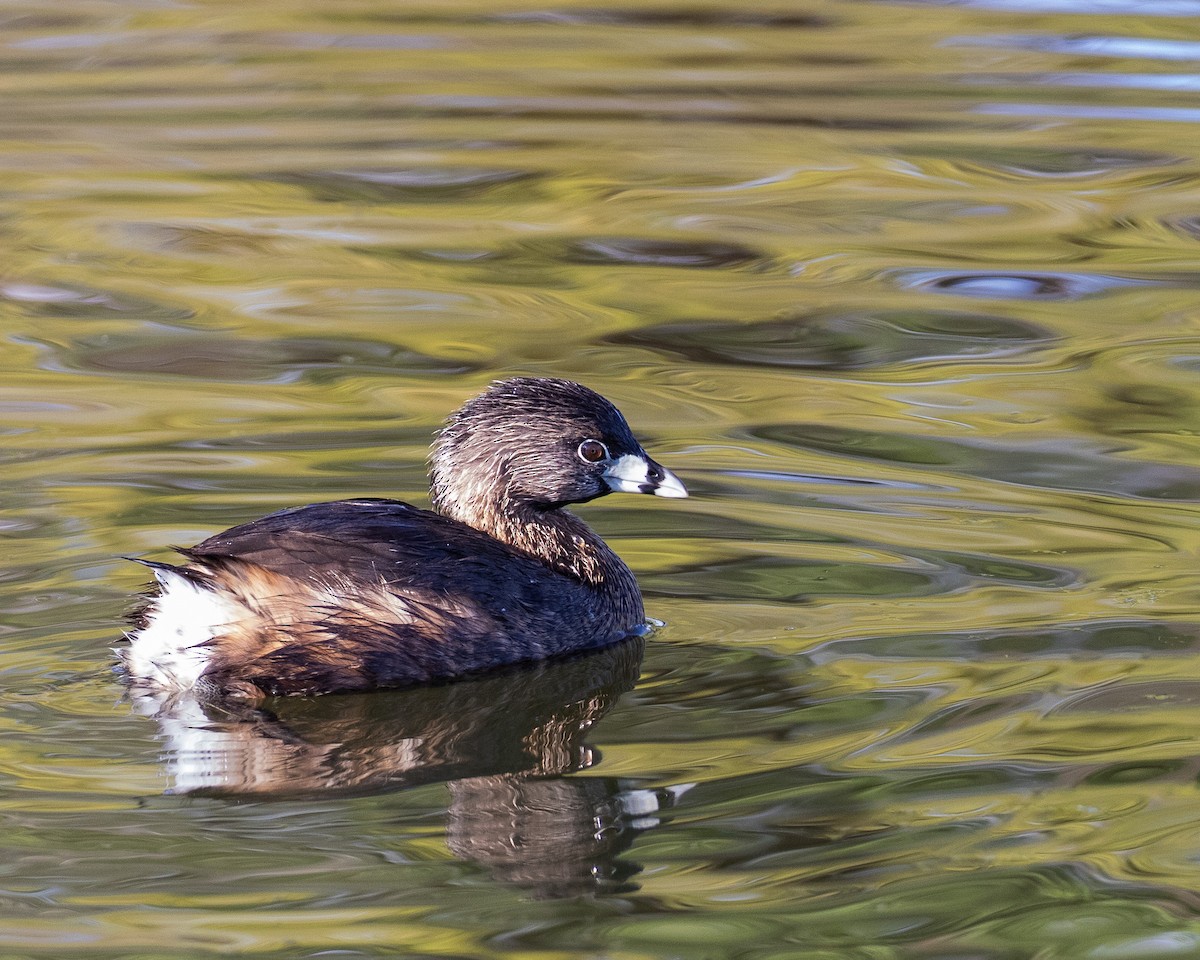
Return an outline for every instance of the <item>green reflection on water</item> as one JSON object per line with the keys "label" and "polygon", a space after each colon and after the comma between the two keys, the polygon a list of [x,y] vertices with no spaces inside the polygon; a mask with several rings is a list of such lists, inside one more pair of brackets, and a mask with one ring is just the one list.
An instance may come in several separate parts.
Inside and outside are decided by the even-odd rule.
{"label": "green reflection on water", "polygon": [[[1196,901],[1197,493],[1200,483],[1194,104],[1190,23],[1163,4],[1020,4],[587,5],[313,3],[100,6],[64,0],[50,10],[17,1],[4,11],[0,351],[0,671],[0,955],[69,957],[330,956],[717,958],[1131,958],[1199,955]],[[423,497],[425,444],[446,413],[493,377],[515,372],[580,377],[610,396],[696,496],[676,509],[606,501],[581,509],[642,576],[650,614],[668,621],[649,641],[640,679],[586,664],[420,694],[277,707],[264,715],[143,714],[123,697],[109,649],[144,575],[119,556],[154,555],[282,505],[343,496]]]}

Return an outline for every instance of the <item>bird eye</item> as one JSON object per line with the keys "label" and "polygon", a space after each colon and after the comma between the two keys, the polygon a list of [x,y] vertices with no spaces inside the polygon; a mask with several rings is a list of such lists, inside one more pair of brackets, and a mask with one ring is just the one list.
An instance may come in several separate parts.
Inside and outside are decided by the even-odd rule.
{"label": "bird eye", "polygon": [[580,458],[589,463],[596,463],[609,458],[609,452],[607,448],[602,442],[593,439],[589,439],[582,442],[579,446],[577,451]]}

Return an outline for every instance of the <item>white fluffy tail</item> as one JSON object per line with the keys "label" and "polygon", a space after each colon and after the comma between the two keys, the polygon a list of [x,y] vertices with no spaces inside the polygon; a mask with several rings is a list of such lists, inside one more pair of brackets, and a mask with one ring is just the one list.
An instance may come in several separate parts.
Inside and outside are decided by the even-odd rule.
{"label": "white fluffy tail", "polygon": [[131,645],[125,655],[125,664],[132,680],[137,685],[164,690],[186,690],[194,686],[209,664],[213,639],[235,619],[234,605],[212,590],[168,565],[152,564],[152,569],[161,589],[146,613],[144,626],[129,634]]}

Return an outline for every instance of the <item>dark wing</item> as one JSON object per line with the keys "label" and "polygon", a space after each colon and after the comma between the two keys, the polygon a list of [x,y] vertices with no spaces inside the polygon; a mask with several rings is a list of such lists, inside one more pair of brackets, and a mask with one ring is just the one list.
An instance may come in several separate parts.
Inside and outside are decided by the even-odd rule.
{"label": "dark wing", "polygon": [[333,579],[388,584],[394,591],[444,592],[489,599],[506,589],[528,587],[530,579],[544,582],[543,591],[561,591],[569,581],[535,560],[466,525],[396,500],[361,499],[321,503],[284,510],[233,528],[180,552],[192,559],[235,558],[297,580]]}

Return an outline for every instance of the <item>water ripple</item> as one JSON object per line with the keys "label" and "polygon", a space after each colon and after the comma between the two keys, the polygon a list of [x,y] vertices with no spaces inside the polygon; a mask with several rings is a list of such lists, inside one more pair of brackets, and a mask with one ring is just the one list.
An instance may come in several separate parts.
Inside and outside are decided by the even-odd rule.
{"label": "water ripple", "polygon": [[[1146,59],[1176,61],[1200,61],[1200,42],[1147,37],[1109,36],[1084,34],[1072,35],[1046,33],[1042,34],[995,34],[987,36],[961,37],[946,41],[948,45],[1002,47],[1068,54],[1072,56],[1090,56],[1120,59]],[[1197,12],[1194,6],[1190,13]]]}
{"label": "water ripple", "polygon": [[989,170],[1011,177],[1032,177],[1040,179],[1079,179],[1105,176],[1117,173],[1178,166],[1187,162],[1187,158],[1177,154],[1107,148],[1071,149],[1022,148],[1005,144],[973,153],[970,157],[922,153],[948,163],[970,176],[973,172]]}
{"label": "water ripple", "polygon": [[79,285],[53,284],[33,282],[11,281],[0,286],[0,302],[5,302],[27,316],[76,320],[101,320],[130,318],[167,323],[177,323],[191,319],[195,315],[191,309],[163,303],[146,297]]}
{"label": "water ripple", "polygon": [[1032,439],[1023,441],[955,440],[896,433],[873,432],[815,424],[764,425],[755,429],[752,435],[801,448],[890,463],[903,463],[914,469],[956,473],[1029,486],[1110,494],[1142,499],[1200,500],[1200,468],[1179,464],[1147,462],[1116,456],[1121,448],[1083,437]]}
{"label": "water ripple", "polygon": [[1200,108],[1133,106],[1086,105],[1070,103],[1051,104],[1029,103],[988,103],[979,105],[975,109],[978,113],[1012,116],[1026,116],[1110,120],[1155,121],[1190,124],[1200,123]]}
{"label": "water ripple", "polygon": [[1171,681],[1159,679],[1152,682],[1127,682],[1097,686],[1083,690],[1062,700],[1047,714],[1084,713],[1095,713],[1105,715],[1123,714],[1132,711],[1159,711],[1176,707],[1193,710],[1200,706],[1200,681],[1178,680]]}
{"label": "water ripple", "polygon": [[646,326],[608,338],[606,342],[645,347],[696,362],[760,366],[842,370],[954,358],[958,360],[991,360],[1020,354],[1055,341],[1055,335],[1031,323],[998,316],[940,311],[864,311],[858,312],[803,315],[753,323],[723,322],[688,322]]}
{"label": "water ripple", "polygon": [[329,171],[282,172],[259,176],[263,180],[302,187],[315,199],[323,202],[376,203],[441,203],[454,200],[461,201],[490,197],[497,191],[511,187],[519,188],[526,200],[539,176],[531,171],[440,166],[420,168],[367,171],[339,170]]}
{"label": "water ripple", "polygon": [[283,338],[271,341],[198,334],[151,334],[113,335],[101,338],[76,340],[66,347],[42,342],[49,359],[43,362],[46,369],[71,370],[106,374],[144,374],[218,381],[287,383],[303,379],[370,375],[374,376],[456,374],[476,369],[474,363],[431,356],[393,344],[346,338]]}
{"label": "water ripple", "polygon": [[703,597],[706,601],[723,600],[804,603],[820,598],[838,596],[873,597],[915,597],[956,592],[977,585],[1003,583],[1021,587],[1058,590],[1079,583],[1079,573],[1069,568],[1023,562],[1000,557],[934,550],[905,550],[906,563],[867,563],[833,560],[814,560],[758,555],[690,563],[669,574],[656,574],[644,577],[648,593]]}
{"label": "water ripple", "polygon": [[811,14],[694,6],[639,8],[629,7],[585,7],[570,9],[555,9],[498,13],[481,17],[486,22],[539,23],[549,24],[645,27],[699,26],[704,27],[757,27],[775,29],[806,29],[825,26],[831,22],[826,18]]}
{"label": "water ripple", "polygon": [[763,254],[742,245],[723,241],[683,239],[658,239],[632,236],[628,237],[589,237],[525,243],[519,248],[523,255],[559,259],[565,262],[584,265],[608,265],[645,266],[692,269],[707,269],[740,266],[765,259]]}
{"label": "water ripple", "polygon": [[808,651],[807,655],[814,664],[833,663],[845,658],[907,659],[978,662],[989,660],[1072,659],[1084,656],[1095,658],[1130,656],[1176,657],[1200,653],[1200,624],[1132,620],[1107,620],[989,631],[935,632],[904,635],[888,635],[832,640]]}
{"label": "water ripple", "polygon": [[1030,272],[927,270],[900,269],[888,273],[900,286],[940,293],[999,300],[1077,300],[1101,294],[1117,288],[1153,284],[1155,280],[1097,274]]}
{"label": "water ripple", "polygon": [[1200,4],[1195,0],[916,0],[920,3],[933,6],[957,6],[1033,13],[1040,15],[1055,13],[1090,15],[1101,14],[1142,16],[1185,17],[1200,14]]}
{"label": "water ripple", "polygon": [[[0,691],[0,874],[0,938],[14,955],[161,955],[167,943],[249,955],[537,952],[645,956],[1017,958],[1106,960],[1195,951],[1200,600],[1195,568],[1200,492],[1200,157],[1194,136],[1200,37],[1182,0],[945,0],[845,3],[582,0],[250,4],[14,0],[2,5],[4,318],[0,390],[3,687]],[[597,700],[586,666],[574,713],[546,704],[547,678],[424,692],[267,705],[246,718],[199,715],[181,742],[118,699],[109,649],[145,573],[112,558],[189,541],[289,503],[391,493],[424,503],[429,434],[451,407],[492,378],[515,373],[578,377],[610,396],[695,495],[668,510],[644,497],[612,498],[580,510],[635,569],[659,629],[638,687]],[[257,779],[256,755],[286,792],[310,773],[313,796],[238,800],[163,797],[171,770]],[[422,786],[419,760],[440,755],[470,782]],[[533,778],[504,779],[493,761],[537,752],[548,760]],[[456,700],[512,706],[473,721]],[[413,726],[412,703],[429,695],[431,724]],[[379,772],[342,793],[336,772]]]}

